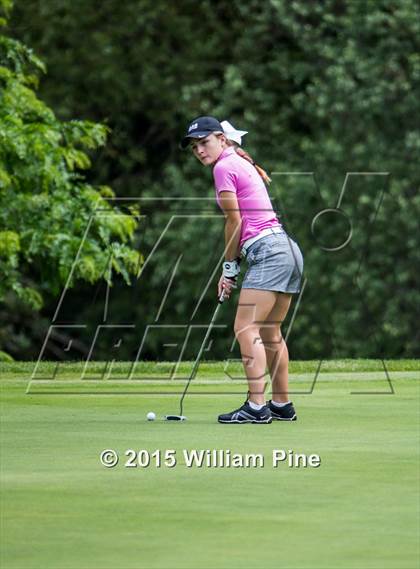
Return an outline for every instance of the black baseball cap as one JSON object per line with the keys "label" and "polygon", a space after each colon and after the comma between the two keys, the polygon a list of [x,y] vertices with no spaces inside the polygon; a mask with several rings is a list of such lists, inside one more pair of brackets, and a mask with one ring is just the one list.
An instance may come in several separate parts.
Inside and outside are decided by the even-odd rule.
{"label": "black baseball cap", "polygon": [[213,132],[224,132],[220,122],[216,118],[209,116],[203,116],[197,118],[191,122],[187,130],[187,132],[180,144],[182,149],[186,149],[188,147],[191,138],[203,138],[207,136]]}

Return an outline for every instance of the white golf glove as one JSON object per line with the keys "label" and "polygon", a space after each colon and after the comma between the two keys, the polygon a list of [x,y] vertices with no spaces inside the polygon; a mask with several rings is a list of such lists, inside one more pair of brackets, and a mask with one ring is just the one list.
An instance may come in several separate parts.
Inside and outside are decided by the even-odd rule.
{"label": "white golf glove", "polygon": [[240,259],[236,259],[232,261],[225,261],[222,266],[223,268],[222,274],[219,281],[218,288],[218,292],[219,296],[223,290],[225,294],[225,298],[229,298],[232,289],[237,288],[237,277],[240,272]]}
{"label": "white golf glove", "polygon": [[223,262],[223,276],[226,278],[233,279],[237,280],[236,279],[240,272],[240,262],[239,264],[240,259],[235,259],[235,260]]}

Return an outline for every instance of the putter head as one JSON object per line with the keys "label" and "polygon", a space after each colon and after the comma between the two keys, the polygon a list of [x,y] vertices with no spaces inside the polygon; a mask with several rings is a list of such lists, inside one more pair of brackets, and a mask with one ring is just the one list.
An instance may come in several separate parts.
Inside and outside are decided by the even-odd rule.
{"label": "putter head", "polygon": [[170,421],[183,421],[187,420],[186,416],[180,415],[166,415],[165,418],[165,420]]}

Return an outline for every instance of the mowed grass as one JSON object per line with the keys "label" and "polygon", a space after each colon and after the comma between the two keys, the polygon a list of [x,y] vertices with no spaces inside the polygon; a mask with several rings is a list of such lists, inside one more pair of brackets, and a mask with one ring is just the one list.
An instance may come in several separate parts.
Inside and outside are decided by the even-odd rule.
{"label": "mowed grass", "polygon": [[[386,363],[392,389],[381,363],[369,361],[325,362],[315,384],[316,362],[295,362],[292,367],[291,385],[299,421],[266,425],[217,425],[217,413],[231,410],[242,403],[246,389],[237,367],[238,379],[228,380],[222,364],[203,364],[186,400],[187,423],[163,422],[165,413],[178,413],[179,393],[185,384],[181,377],[169,383],[161,374],[169,370],[149,364],[134,381],[126,380],[128,364],[117,364],[108,380],[80,380],[80,366],[63,368],[54,380],[38,379],[29,382],[35,364],[3,364],[1,372],[1,569],[20,569],[249,568],[279,568],[406,569],[418,567],[419,553],[419,454],[418,425],[420,364],[414,360]],[[264,455],[265,463],[263,468],[186,467],[182,449],[229,449],[232,453]],[[124,468],[126,449],[176,450],[176,467]],[[320,468],[288,467],[287,462],[274,469],[271,460],[273,448],[321,456]],[[102,466],[98,457],[103,449],[115,449],[121,458],[115,469]],[[148,423],[144,415],[152,409],[159,419]],[[46,378],[55,365],[44,363]]]}

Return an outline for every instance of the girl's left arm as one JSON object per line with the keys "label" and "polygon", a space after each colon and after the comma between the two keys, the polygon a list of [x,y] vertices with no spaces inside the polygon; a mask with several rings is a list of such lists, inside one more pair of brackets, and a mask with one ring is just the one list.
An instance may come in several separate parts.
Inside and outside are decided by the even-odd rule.
{"label": "girl's left arm", "polygon": [[223,191],[219,193],[220,205],[224,213],[225,217],[225,260],[230,261],[235,259],[240,256],[239,246],[242,220],[241,218],[239,206],[235,192]]}

